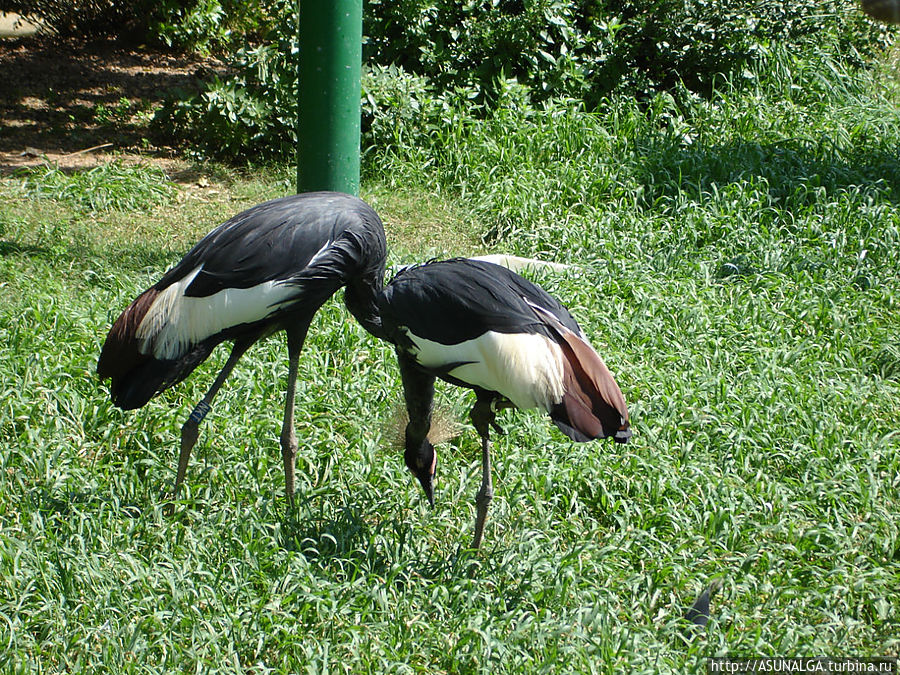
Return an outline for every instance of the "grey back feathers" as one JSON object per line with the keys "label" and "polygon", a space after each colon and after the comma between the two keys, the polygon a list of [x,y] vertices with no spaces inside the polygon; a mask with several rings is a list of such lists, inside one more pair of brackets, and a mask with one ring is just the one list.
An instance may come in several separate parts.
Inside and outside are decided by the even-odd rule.
{"label": "grey back feathers", "polygon": [[710,581],[708,585],[699,595],[693,604],[685,611],[684,618],[695,626],[701,628],[706,626],[711,616],[710,603],[711,599],[723,586],[723,579],[717,578]]}
{"label": "grey back feathers", "polygon": [[253,207],[233,217],[202,238],[173,268],[125,309],[109,331],[96,368],[101,379],[112,379],[111,394],[115,405],[129,409],[143,406],[151,397],[185,378],[224,340],[243,341],[249,344],[279,330],[307,325],[320,306],[343,285],[354,285],[351,311],[365,326],[375,326],[375,294],[380,289],[386,261],[386,241],[381,220],[369,205],[355,197],[339,193],[317,192],[278,198]]}

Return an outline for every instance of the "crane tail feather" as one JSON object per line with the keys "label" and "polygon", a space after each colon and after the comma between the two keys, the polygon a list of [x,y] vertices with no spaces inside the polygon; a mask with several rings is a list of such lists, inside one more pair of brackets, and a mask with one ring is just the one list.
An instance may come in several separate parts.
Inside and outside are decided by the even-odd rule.
{"label": "crane tail feather", "polygon": [[158,393],[181,381],[210,354],[210,345],[201,344],[179,359],[163,360],[141,352],[137,335],[138,329],[159,294],[158,289],[150,288],[139,296],[122,313],[114,323],[107,336],[98,359],[97,372],[101,380],[111,379],[110,393],[113,403],[124,410],[140,408]]}
{"label": "crane tail feather", "polygon": [[565,326],[550,313],[536,305],[532,305],[538,315],[543,317],[554,330],[563,353],[563,399],[551,411],[551,418],[564,433],[574,440],[581,442],[612,436],[616,442],[625,443],[632,435],[627,407],[624,397],[614,377],[603,360],[590,344]]}
{"label": "crane tail feather", "polygon": [[571,333],[569,339],[580,342],[590,353],[582,349],[576,350],[571,348],[572,343],[567,340],[563,348],[564,355],[563,372],[564,391],[562,400],[551,412],[551,417],[561,431],[574,440],[580,442],[612,436],[616,442],[625,443],[631,436],[630,424],[624,398],[612,375],[601,359],[591,347]]}

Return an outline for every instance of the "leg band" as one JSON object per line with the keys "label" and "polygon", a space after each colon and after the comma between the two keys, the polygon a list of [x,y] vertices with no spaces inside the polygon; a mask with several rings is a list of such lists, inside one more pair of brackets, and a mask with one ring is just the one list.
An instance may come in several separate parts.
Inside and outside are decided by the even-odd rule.
{"label": "leg band", "polygon": [[202,421],[211,410],[211,406],[204,401],[200,401],[196,406],[190,415],[188,419],[198,424]]}

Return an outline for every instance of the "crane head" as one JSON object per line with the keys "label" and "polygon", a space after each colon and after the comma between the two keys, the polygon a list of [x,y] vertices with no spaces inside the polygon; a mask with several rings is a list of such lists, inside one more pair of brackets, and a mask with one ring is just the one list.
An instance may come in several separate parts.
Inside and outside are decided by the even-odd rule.
{"label": "crane head", "polygon": [[418,443],[407,442],[404,454],[405,463],[407,467],[419,481],[431,506],[434,507],[434,480],[436,464],[436,452],[434,447],[427,438]]}

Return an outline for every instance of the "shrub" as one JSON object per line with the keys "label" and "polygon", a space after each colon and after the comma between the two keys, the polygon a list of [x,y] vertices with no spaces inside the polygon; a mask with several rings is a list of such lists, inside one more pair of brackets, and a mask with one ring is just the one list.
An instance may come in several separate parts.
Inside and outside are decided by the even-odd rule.
{"label": "shrub", "polygon": [[738,73],[776,44],[805,49],[825,38],[835,37],[843,47],[870,53],[885,42],[886,29],[867,20],[854,3],[846,0],[800,0],[790,3],[761,3],[756,0],[736,0],[727,4],[717,0],[655,0],[648,2],[633,0],[402,0],[369,0],[366,20],[370,60],[381,64],[394,63],[433,82],[440,89],[472,85],[490,99],[497,81],[513,77],[530,88],[536,97],[572,96],[584,100],[589,108],[606,95],[619,91],[645,96],[683,84],[690,91],[708,95],[716,78],[723,74]]}
{"label": "shrub", "polygon": [[59,36],[93,39],[117,38],[130,43],[155,42],[205,53],[227,47],[235,35],[239,35],[242,41],[259,36],[267,19],[263,6],[259,1],[244,2],[240,0],[164,0],[160,2],[152,0],[0,0],[0,11],[15,12],[37,18],[48,31]]}
{"label": "shrub", "polygon": [[296,144],[297,66],[297,30],[294,10],[295,4],[289,0],[268,0],[263,8],[272,22],[258,26],[264,31],[261,42],[257,46],[249,45],[235,50],[229,59],[232,75],[226,79],[216,77],[205,85],[205,91],[188,96],[175,94],[157,113],[154,120],[155,130],[164,136],[185,141],[191,146],[189,152],[198,157],[217,157],[255,162],[260,160],[285,157],[293,152]]}
{"label": "shrub", "polygon": [[161,13],[162,18],[155,27],[156,37],[170,46],[194,51],[204,54],[227,51],[237,43],[259,42],[270,28],[270,24],[280,18],[269,13],[267,3],[256,0],[248,2],[241,0],[193,0],[189,3],[182,0],[168,0],[162,4],[166,11]]}
{"label": "shrub", "polygon": [[[513,82],[521,88],[520,98],[531,103],[560,98],[575,100],[590,111],[608,96],[623,95],[647,102],[663,91],[674,96],[679,106],[712,92],[717,80],[751,78],[774,52],[813,53],[825,46],[859,65],[887,41],[888,29],[867,20],[849,0],[799,0],[790,4],[736,0],[728,5],[717,0],[656,0],[650,4],[633,0],[389,0],[368,0],[365,20],[367,74],[364,97],[364,144],[383,143],[398,135],[439,129],[461,99],[473,113],[491,110]],[[238,49],[230,61],[236,75],[226,81],[214,80],[202,94],[168,105],[158,118],[183,138],[187,136],[200,154],[258,159],[288,156],[293,147],[297,85],[293,56],[297,54],[294,4],[283,0],[260,0],[259,15],[269,17],[261,46]]]}

